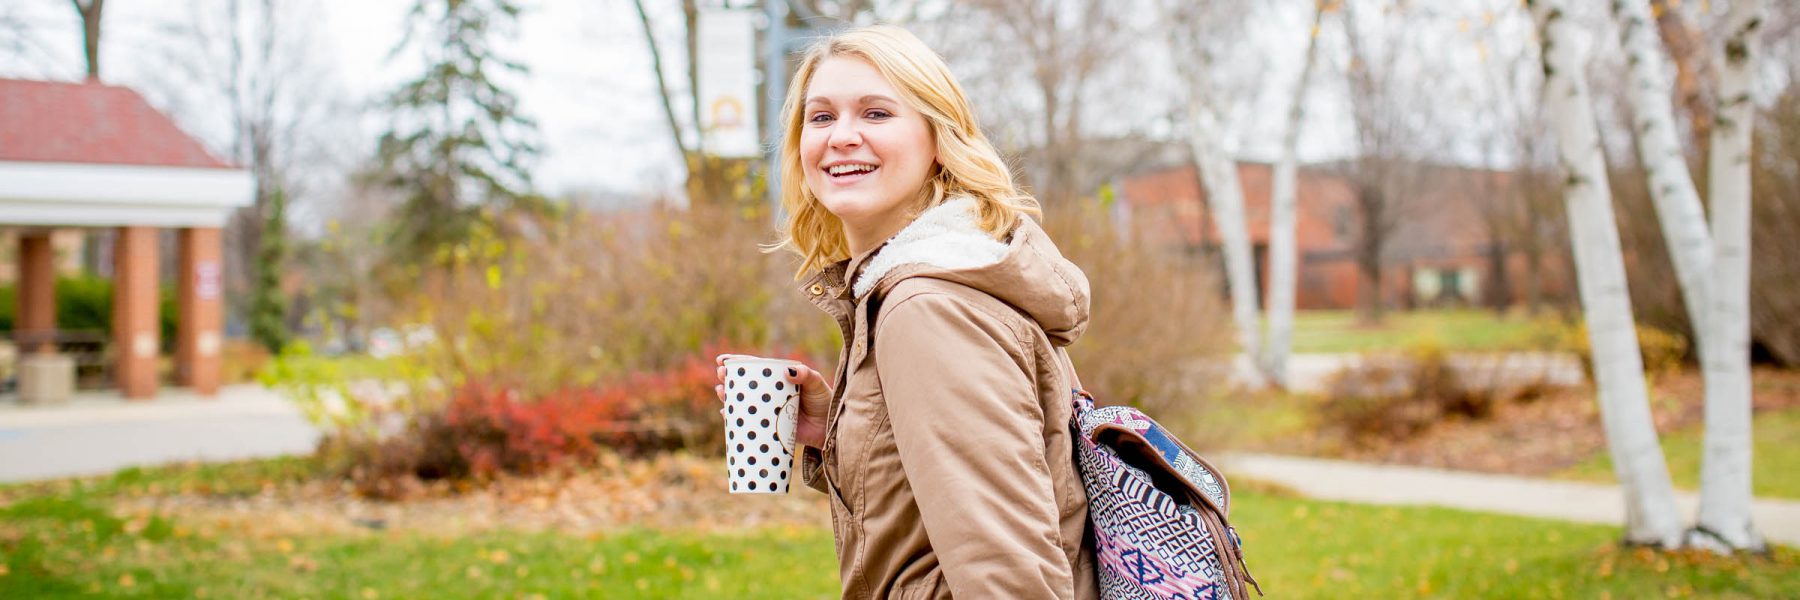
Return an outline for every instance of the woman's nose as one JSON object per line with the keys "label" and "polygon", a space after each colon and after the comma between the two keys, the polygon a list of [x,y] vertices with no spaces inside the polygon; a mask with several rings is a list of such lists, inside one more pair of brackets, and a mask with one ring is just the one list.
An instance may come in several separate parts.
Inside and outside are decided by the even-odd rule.
{"label": "woman's nose", "polygon": [[841,119],[832,125],[832,129],[829,140],[830,145],[835,148],[854,147],[861,144],[861,136],[854,119]]}

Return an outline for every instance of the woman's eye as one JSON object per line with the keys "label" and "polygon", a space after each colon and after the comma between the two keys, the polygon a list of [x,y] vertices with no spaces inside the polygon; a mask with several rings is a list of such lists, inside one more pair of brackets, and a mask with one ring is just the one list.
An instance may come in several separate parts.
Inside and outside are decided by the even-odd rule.
{"label": "woman's eye", "polygon": [[808,119],[809,122],[816,123],[828,122],[831,118],[831,114],[827,112],[819,112],[821,113],[816,113]]}
{"label": "woman's eye", "polygon": [[888,118],[892,116],[888,111],[877,109],[879,110],[872,110],[867,113],[867,118],[879,120]]}

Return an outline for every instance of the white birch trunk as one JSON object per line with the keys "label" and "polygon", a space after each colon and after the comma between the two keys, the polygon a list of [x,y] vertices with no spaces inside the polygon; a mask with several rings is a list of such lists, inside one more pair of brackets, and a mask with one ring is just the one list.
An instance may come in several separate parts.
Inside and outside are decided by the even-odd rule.
{"label": "white birch trunk", "polygon": [[1626,284],[1622,255],[1610,198],[1605,162],[1581,63],[1572,45],[1573,25],[1568,22],[1560,0],[1528,0],[1538,30],[1545,76],[1543,96],[1552,121],[1566,178],[1564,193],[1577,269],[1578,287],[1591,345],[1602,419],[1615,469],[1627,503],[1626,542],[1673,548],[1682,542],[1682,524],[1666,465],[1651,417],[1642,365]]}
{"label": "white birch trunk", "polygon": [[1710,134],[1709,181],[1712,208],[1712,237],[1715,253],[1710,282],[1710,351],[1706,353],[1706,379],[1705,431],[1698,524],[1688,543],[1718,550],[1761,550],[1765,544],[1751,522],[1752,490],[1752,400],[1749,361],[1750,327],[1749,303],[1751,191],[1750,163],[1754,110],[1750,95],[1755,69],[1753,36],[1761,19],[1761,3],[1756,0],[1734,0],[1726,17],[1726,36],[1719,59],[1717,123]]}
{"label": "white birch trunk", "polygon": [[1255,388],[1264,387],[1267,383],[1256,362],[1260,355],[1258,342],[1260,335],[1258,300],[1259,293],[1255,283],[1253,253],[1248,234],[1242,190],[1235,162],[1226,156],[1218,144],[1218,123],[1208,108],[1198,106],[1190,110],[1193,123],[1191,148],[1206,191],[1209,206],[1220,234],[1228,281],[1229,294],[1241,352],[1251,361],[1247,384]]}
{"label": "white birch trunk", "polygon": [[1297,267],[1296,223],[1297,197],[1297,143],[1304,115],[1304,103],[1316,57],[1319,33],[1324,13],[1321,5],[1316,10],[1300,77],[1287,118],[1286,129],[1282,143],[1282,155],[1274,170],[1271,202],[1269,321],[1263,364],[1266,372],[1275,384],[1284,388],[1288,386],[1287,365],[1292,343]]}
{"label": "white birch trunk", "polygon": [[1610,4],[1618,25],[1630,72],[1627,94],[1634,114],[1633,126],[1653,203],[1673,263],[1706,378],[1712,379],[1712,362],[1706,358],[1711,346],[1706,341],[1711,331],[1707,296],[1713,252],[1704,212],[1681,147],[1673,113],[1672,89],[1665,72],[1666,57],[1646,0],[1610,0]]}

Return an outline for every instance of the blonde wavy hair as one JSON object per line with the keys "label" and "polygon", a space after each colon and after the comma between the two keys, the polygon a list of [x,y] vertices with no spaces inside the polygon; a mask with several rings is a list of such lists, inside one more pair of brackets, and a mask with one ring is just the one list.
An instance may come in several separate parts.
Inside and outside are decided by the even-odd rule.
{"label": "blonde wavy hair", "polygon": [[980,228],[1002,241],[1023,214],[1043,218],[1038,201],[1018,188],[1006,164],[980,130],[967,97],[942,58],[907,30],[892,26],[868,26],[847,30],[814,42],[805,52],[791,83],[781,113],[785,131],[781,151],[782,204],[788,216],[780,242],[767,247],[767,252],[787,247],[803,258],[795,279],[801,279],[850,256],[841,221],[822,205],[807,186],[799,148],[804,123],[803,102],[812,76],[825,58],[856,57],[872,65],[900,93],[901,101],[922,114],[930,124],[937,156],[909,213],[912,217],[953,197],[968,196],[977,201]]}

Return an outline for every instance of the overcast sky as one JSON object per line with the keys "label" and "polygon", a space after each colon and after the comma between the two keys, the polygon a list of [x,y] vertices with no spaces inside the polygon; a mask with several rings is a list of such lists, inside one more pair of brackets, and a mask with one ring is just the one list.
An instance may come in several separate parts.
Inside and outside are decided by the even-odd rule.
{"label": "overcast sky", "polygon": [[[667,135],[636,16],[627,2],[528,2],[517,40],[508,44],[507,54],[532,68],[532,76],[519,92],[523,111],[538,120],[544,144],[542,157],[533,172],[539,186],[552,194],[581,188],[633,192],[667,189],[679,176],[679,164]],[[382,92],[409,73],[385,59],[403,29],[402,18],[411,0],[320,0],[316,9],[319,59],[335,67],[335,85],[347,99],[366,99]],[[0,9],[0,17],[26,26],[22,47],[0,55],[0,76],[68,80],[78,79],[84,71],[79,19],[67,0],[7,0]],[[153,89],[160,85],[154,51],[169,42],[157,27],[187,14],[189,0],[112,0],[105,5],[102,62],[104,81],[140,88],[154,101],[162,100]],[[217,107],[164,106],[190,130],[219,148],[225,143]],[[369,151],[383,124],[374,118],[361,119],[342,135]]]}
{"label": "overcast sky", "polygon": [[[517,40],[502,43],[503,52],[531,67],[533,75],[519,89],[523,112],[539,121],[544,153],[533,171],[538,187],[552,194],[586,190],[638,195],[679,189],[680,166],[662,114],[642,33],[630,1],[528,0]],[[320,82],[321,93],[336,94],[355,104],[376,96],[416,69],[416,64],[391,64],[386,57],[403,30],[402,17],[412,0],[321,0],[305,9],[317,14],[313,23],[319,61],[330,64],[331,81]],[[172,85],[159,71],[167,68],[169,39],[158,26],[182,20],[197,0],[112,0],[106,4],[102,57],[106,81],[139,88],[202,139],[222,148],[228,126],[217,107],[179,105],[162,92]],[[1298,73],[1309,13],[1298,9],[1287,13],[1267,13],[1251,27],[1252,46],[1238,59],[1263,72],[1254,100],[1227,120],[1234,131],[1227,148],[1248,159],[1271,160],[1275,156],[1282,112]],[[67,0],[6,0],[0,3],[0,24],[24,25],[18,40],[0,40],[0,76],[73,80],[83,72],[79,19]],[[1342,157],[1352,149],[1343,96],[1341,25],[1327,21],[1328,36],[1308,107],[1308,123],[1300,142],[1303,161]],[[1473,55],[1485,6],[1506,5],[1500,0],[1467,0],[1431,5],[1449,12],[1424,39],[1431,59]],[[333,128],[346,147],[366,155],[383,127],[378,111],[367,110]],[[1464,104],[1465,128],[1479,138],[1484,100],[1479,84],[1457,84],[1455,73],[1445,81],[1424,82],[1434,89],[1462,89],[1459,95],[1441,101]],[[670,70],[679,69],[679,6],[674,2],[648,2],[655,8]],[[1528,44],[1529,24],[1520,19],[1495,24],[1498,42],[1487,50],[1498,55],[1509,50],[1499,44]],[[1479,160],[1481,152],[1465,139],[1446,152],[1464,163]],[[977,112],[1005,109],[1001,103],[977,98]],[[1120,65],[1135,73],[1158,70],[1147,65]],[[954,69],[959,57],[949,56]]]}

